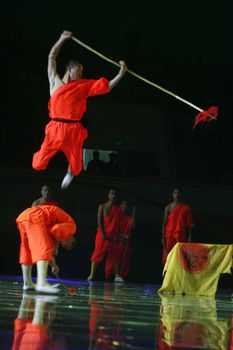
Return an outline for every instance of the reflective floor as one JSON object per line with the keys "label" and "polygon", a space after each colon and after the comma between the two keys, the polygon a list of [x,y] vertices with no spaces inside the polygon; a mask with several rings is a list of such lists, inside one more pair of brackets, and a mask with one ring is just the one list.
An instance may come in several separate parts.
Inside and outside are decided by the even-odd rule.
{"label": "reflective floor", "polygon": [[159,286],[153,285],[123,284],[96,282],[88,283],[84,281],[63,281],[62,293],[58,296],[39,295],[35,293],[23,293],[21,279],[16,276],[0,277],[0,349],[25,349],[34,350],[51,349],[55,350],[74,349],[144,349],[204,349],[219,350],[233,349],[232,338],[232,318],[233,302],[229,290],[218,292],[216,298],[196,298],[185,296],[160,296],[157,292]]}

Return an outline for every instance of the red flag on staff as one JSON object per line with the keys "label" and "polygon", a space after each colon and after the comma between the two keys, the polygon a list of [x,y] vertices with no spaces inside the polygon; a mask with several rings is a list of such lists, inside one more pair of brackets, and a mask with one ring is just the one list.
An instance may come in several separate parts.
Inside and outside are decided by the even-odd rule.
{"label": "red flag on staff", "polygon": [[209,110],[204,110],[198,114],[195,118],[194,124],[192,129],[196,129],[194,128],[200,123],[204,124],[206,122],[210,122],[217,119],[218,113],[218,108],[217,106],[213,106],[208,109]]}

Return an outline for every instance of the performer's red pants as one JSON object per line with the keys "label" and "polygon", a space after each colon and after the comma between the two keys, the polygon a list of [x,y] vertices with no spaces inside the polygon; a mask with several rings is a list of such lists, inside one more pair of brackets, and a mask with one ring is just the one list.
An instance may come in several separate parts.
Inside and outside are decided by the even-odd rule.
{"label": "performer's red pants", "polygon": [[[130,268],[131,257],[132,249],[132,245],[129,243],[124,242],[120,242],[119,241],[118,246],[120,257],[120,275],[125,278],[128,276]],[[105,266],[105,278],[107,279],[113,276],[114,273],[113,266],[109,260],[108,258],[107,258]]]}
{"label": "performer's red pants", "polygon": [[52,251],[54,247],[54,244],[51,233],[49,232],[48,228],[43,221],[34,222],[28,221],[24,221],[18,224],[18,228],[20,232],[21,237],[21,241],[19,261],[20,264],[33,264],[40,260],[44,260],[51,261],[52,257]]}
{"label": "performer's red pants", "polygon": [[118,244],[114,242],[107,240],[103,240],[102,235],[102,233],[97,231],[94,251],[91,257],[91,261],[96,263],[97,264],[101,263],[103,259],[104,259],[106,255],[108,260],[109,260],[112,265],[119,265],[120,263],[120,256],[118,246]]}
{"label": "performer's red pants", "polygon": [[68,161],[72,175],[76,176],[82,171],[83,167],[82,152],[83,144],[88,135],[87,131],[80,122],[72,123],[68,123],[56,121],[51,120],[47,125],[45,131],[45,138],[41,146],[40,150],[33,155],[32,166],[35,170],[45,170],[47,166],[50,159],[60,150],[64,153]]}

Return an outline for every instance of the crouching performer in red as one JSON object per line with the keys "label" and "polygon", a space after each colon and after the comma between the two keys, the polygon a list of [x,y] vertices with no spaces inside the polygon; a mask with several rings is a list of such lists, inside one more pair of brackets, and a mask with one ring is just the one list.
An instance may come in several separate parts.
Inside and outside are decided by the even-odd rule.
{"label": "crouching performer in red", "polygon": [[182,192],[180,188],[175,188],[172,193],[173,198],[173,202],[166,206],[164,211],[164,215],[162,227],[162,238],[163,254],[162,261],[164,265],[167,258],[168,253],[170,252],[177,242],[191,242],[191,235],[193,226],[193,218],[191,209],[189,205],[183,202],[181,196],[182,196]]}
{"label": "crouching performer in red", "polygon": [[91,257],[91,272],[87,280],[90,281],[94,280],[95,275],[97,267],[104,259],[104,258],[113,266],[115,278],[115,282],[124,282],[123,278],[121,277],[119,272],[120,256],[118,244],[119,226],[119,219],[120,207],[113,204],[116,196],[116,190],[111,189],[108,194],[108,202],[99,205],[97,218],[98,226],[95,242],[95,246],[94,251]]}
{"label": "crouching performer in red", "polygon": [[[57,206],[42,205],[40,206],[32,207],[25,210],[17,217],[16,222],[21,238],[21,242],[19,258],[19,263],[21,264],[23,279],[23,290],[29,290],[34,289],[39,292],[50,293],[58,293],[59,291],[58,285],[50,285],[47,280],[48,266],[51,263],[52,271],[59,272],[53,255],[53,251],[57,240],[66,249],[71,249],[75,240],[74,235],[76,231],[76,224],[72,218],[67,213]],[[32,268],[33,264],[37,264],[37,280],[36,285],[33,284],[32,279]]]}
{"label": "crouching performer in red", "polygon": [[87,129],[83,126],[82,121],[83,116],[86,110],[87,98],[92,96],[104,94],[108,93],[121,79],[126,72],[127,68],[123,61],[119,62],[121,67],[119,73],[110,81],[102,77],[96,80],[92,79],[82,79],[83,65],[78,61],[70,61],[66,66],[66,72],[62,78],[58,75],[56,65],[56,59],[59,52],[65,41],[71,38],[72,33],[64,30],[59,39],[54,45],[49,53],[48,62],[48,75],[50,88],[49,115],[52,120],[47,125],[45,131],[45,137],[40,150],[33,155],[32,166],[35,170],[45,170],[50,159],[60,150],[64,153],[68,161],[69,165],[67,173],[62,182],[61,188],[64,189],[68,187],[74,176],[77,176],[83,169],[82,150],[84,142],[88,135]]}
{"label": "crouching performer in red", "polygon": [[[128,276],[130,269],[132,249],[131,238],[132,229],[135,227],[135,207],[133,207],[132,214],[129,214],[129,205],[128,201],[124,200],[120,205],[119,224],[119,240],[118,247],[120,255],[120,274],[124,279]],[[110,279],[113,274],[113,267],[111,263],[107,259],[105,267],[105,278]]]}

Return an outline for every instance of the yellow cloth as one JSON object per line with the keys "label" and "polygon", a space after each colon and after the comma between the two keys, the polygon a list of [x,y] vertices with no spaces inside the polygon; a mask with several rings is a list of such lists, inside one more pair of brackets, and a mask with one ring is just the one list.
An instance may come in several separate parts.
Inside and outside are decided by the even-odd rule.
{"label": "yellow cloth", "polygon": [[177,243],[169,253],[167,259],[163,272],[165,275],[162,285],[158,292],[164,293],[170,293],[194,295],[214,296],[216,292],[220,274],[225,273],[231,273],[231,269],[233,266],[233,245],[229,245],[192,243]]}
{"label": "yellow cloth", "polygon": [[186,349],[186,348],[220,350],[227,350],[230,339],[229,330],[231,326],[231,322],[230,317],[220,321],[217,316],[216,298],[208,297],[180,296],[180,295],[166,297],[161,294],[161,307],[160,311],[161,315],[161,337],[162,341],[171,347]]}

